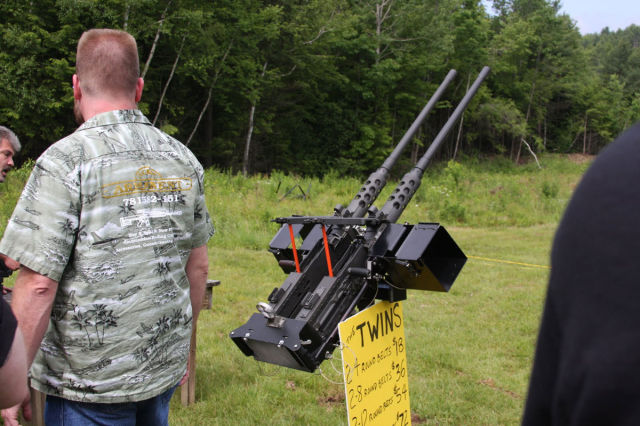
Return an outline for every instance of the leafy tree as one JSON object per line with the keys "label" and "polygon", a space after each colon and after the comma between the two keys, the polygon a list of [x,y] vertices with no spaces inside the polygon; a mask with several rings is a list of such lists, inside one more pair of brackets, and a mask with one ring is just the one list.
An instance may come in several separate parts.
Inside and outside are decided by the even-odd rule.
{"label": "leafy tree", "polygon": [[[501,30],[492,41],[492,64],[494,68],[494,89],[496,95],[511,99],[523,115],[528,128],[525,138],[531,137],[536,143],[538,149],[546,148],[553,149],[557,134],[556,129],[548,119],[548,111],[553,108],[553,98],[562,97],[567,78],[571,78],[573,67],[580,62],[580,36],[574,25],[566,15],[558,15],[558,1],[548,2],[544,0],[515,0],[511,2],[501,4],[503,14],[498,17],[501,23]],[[517,163],[521,154],[522,140],[514,137],[509,148],[510,155]]]}
{"label": "leafy tree", "polygon": [[0,30],[0,80],[0,122],[14,129],[25,144],[22,158],[37,157],[50,143],[74,130],[70,81],[74,68],[76,40],[87,28],[110,27],[128,30],[137,39],[146,89],[139,107],[164,130],[188,144],[204,165],[253,173],[269,173],[275,169],[298,174],[320,175],[334,169],[351,174],[364,174],[379,166],[451,67],[457,69],[460,75],[420,130],[397,170],[404,170],[418,158],[446,120],[476,73],[488,62],[493,71],[442,150],[441,157],[449,159],[461,152],[499,152],[519,162],[524,140],[536,150],[595,153],[640,116],[640,27],[634,25],[619,31],[581,36],[569,16],[560,14],[558,0],[493,0],[493,15],[487,15],[480,0],[296,0],[285,2],[270,0],[138,0],[40,0],[35,8],[34,2],[7,1],[0,3],[4,24]]}

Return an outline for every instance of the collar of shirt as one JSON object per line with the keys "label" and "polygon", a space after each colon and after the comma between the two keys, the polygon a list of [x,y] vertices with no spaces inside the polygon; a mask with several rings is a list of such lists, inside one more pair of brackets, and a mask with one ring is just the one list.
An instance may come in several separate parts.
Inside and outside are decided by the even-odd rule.
{"label": "collar of shirt", "polygon": [[75,130],[77,132],[91,128],[116,124],[131,123],[137,123],[150,125],[150,122],[140,110],[134,109],[136,110],[118,110],[110,111],[98,114],[88,120]]}

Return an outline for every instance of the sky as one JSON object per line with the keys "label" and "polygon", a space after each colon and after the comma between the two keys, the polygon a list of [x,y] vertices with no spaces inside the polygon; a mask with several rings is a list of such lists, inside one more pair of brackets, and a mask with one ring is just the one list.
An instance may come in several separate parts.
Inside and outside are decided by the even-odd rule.
{"label": "sky", "polygon": [[561,0],[561,13],[566,13],[575,21],[577,26],[582,34],[595,33],[599,33],[603,28],[608,26],[610,30],[614,31],[625,28],[632,24],[640,26],[640,0]]}
{"label": "sky", "polygon": [[[570,16],[576,24],[581,34],[598,33],[606,27],[613,31],[625,28],[632,24],[640,26],[640,0],[561,0],[561,8],[560,13],[564,13]],[[485,5],[491,4],[489,0],[482,0]],[[491,8],[489,5],[487,9],[491,14]]]}

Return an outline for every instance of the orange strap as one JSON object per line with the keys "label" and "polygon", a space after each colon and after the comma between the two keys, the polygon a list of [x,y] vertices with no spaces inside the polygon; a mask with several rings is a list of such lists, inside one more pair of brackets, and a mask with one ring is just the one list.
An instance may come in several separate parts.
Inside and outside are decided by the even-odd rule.
{"label": "orange strap", "polygon": [[291,224],[288,224],[292,247],[295,264],[297,273],[300,273],[300,266],[296,247],[294,234],[293,229]]}
{"label": "orange strap", "polygon": [[327,236],[326,231],[325,225],[323,223],[322,228],[323,237],[325,252],[328,268],[328,272],[330,277],[333,277],[333,273],[332,268],[330,255]]}

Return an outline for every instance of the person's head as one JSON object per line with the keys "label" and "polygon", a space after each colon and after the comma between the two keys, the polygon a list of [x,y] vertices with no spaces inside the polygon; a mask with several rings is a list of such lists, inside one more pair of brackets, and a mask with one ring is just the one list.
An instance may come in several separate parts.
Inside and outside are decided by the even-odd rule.
{"label": "person's head", "polygon": [[4,181],[9,170],[14,167],[13,156],[21,150],[21,145],[16,135],[11,130],[4,126],[0,126],[0,182],[4,182]]}
{"label": "person's head", "polygon": [[[87,114],[93,114],[95,108],[100,112],[107,110],[133,108],[140,99],[142,92],[143,83],[140,77],[138,53],[135,39],[131,35],[124,31],[109,29],[92,29],[83,33],[78,42],[76,58],[76,73],[73,77],[74,96],[76,103],[74,110],[77,114],[81,114],[83,119],[91,118]],[[106,109],[108,105],[112,106]]]}

